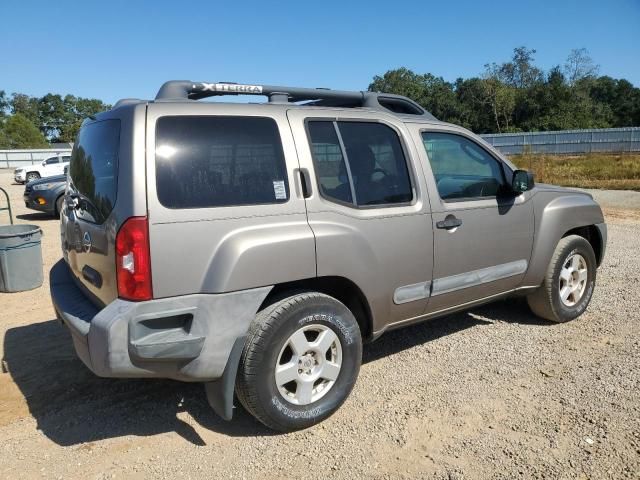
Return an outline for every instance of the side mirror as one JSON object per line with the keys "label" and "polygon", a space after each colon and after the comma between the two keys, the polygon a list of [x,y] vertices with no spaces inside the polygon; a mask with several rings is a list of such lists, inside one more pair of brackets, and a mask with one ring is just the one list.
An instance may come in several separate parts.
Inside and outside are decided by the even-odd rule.
{"label": "side mirror", "polygon": [[45,165],[46,167],[46,160],[44,160],[41,165],[44,167]]}
{"label": "side mirror", "polygon": [[525,170],[515,170],[513,173],[512,182],[511,186],[513,191],[519,194],[530,190],[535,186],[533,174]]}

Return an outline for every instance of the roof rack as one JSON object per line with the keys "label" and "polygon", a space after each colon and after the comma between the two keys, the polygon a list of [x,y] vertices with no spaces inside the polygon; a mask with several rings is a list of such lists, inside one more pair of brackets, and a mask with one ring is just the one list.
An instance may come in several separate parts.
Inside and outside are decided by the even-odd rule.
{"label": "roof rack", "polygon": [[206,82],[194,82],[186,80],[165,81],[156,96],[156,100],[197,100],[214,96],[239,95],[258,95],[267,96],[270,103],[289,103],[306,102],[304,105],[343,107],[365,107],[383,110],[398,114],[418,115],[434,120],[436,118],[418,104],[406,97],[393,94],[363,91],[343,91],[324,88],[306,88],[264,85],[252,85],[227,82],[210,83]]}

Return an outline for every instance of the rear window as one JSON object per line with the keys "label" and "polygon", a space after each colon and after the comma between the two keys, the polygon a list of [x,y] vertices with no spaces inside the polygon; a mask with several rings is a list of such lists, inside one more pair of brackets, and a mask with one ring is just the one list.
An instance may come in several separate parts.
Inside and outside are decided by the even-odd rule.
{"label": "rear window", "polygon": [[260,117],[244,117],[168,116],[158,119],[156,126],[156,147],[155,151],[157,192],[160,203],[168,208],[198,208],[279,203],[286,202],[290,196],[283,151],[277,125],[273,119]]}
{"label": "rear window", "polygon": [[76,211],[76,215],[80,218],[93,223],[102,224],[112,211],[116,201],[119,142],[120,132],[120,120],[112,119],[88,124],[82,127],[72,153],[69,170],[70,182],[70,188],[79,195],[79,207]]}

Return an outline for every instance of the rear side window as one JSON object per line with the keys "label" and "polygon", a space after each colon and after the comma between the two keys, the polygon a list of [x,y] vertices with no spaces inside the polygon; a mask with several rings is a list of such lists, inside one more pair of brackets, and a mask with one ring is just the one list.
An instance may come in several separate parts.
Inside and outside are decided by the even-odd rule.
{"label": "rear side window", "polygon": [[161,204],[168,208],[198,208],[279,203],[286,202],[289,197],[289,190],[282,144],[276,123],[273,119],[260,117],[167,116],[158,119],[156,126],[156,183],[158,198]]}
{"label": "rear side window", "polygon": [[319,121],[309,123],[309,132],[315,166],[321,192],[323,196],[337,200],[346,203],[353,203],[346,164],[342,152],[334,122]]}
{"label": "rear side window", "polygon": [[357,206],[369,206],[408,203],[414,198],[406,161],[398,135],[394,130],[383,124],[375,122],[358,122],[308,121],[308,130],[321,194],[328,199]]}
{"label": "rear side window", "polygon": [[69,172],[71,190],[79,195],[79,207],[76,211],[76,215],[80,218],[93,223],[102,224],[112,211],[116,201],[117,187],[118,157],[120,141],[120,120],[112,119],[88,124],[82,127],[80,131],[72,153]]}

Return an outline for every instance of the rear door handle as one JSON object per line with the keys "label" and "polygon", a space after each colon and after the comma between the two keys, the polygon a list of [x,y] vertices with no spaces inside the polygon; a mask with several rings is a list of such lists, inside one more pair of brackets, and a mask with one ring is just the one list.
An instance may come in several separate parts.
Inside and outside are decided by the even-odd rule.
{"label": "rear door handle", "polygon": [[300,181],[301,188],[303,196],[305,199],[310,197],[312,193],[311,186],[309,171],[305,168],[298,169]]}
{"label": "rear door handle", "polygon": [[444,220],[436,222],[436,227],[439,229],[447,229],[447,230],[456,228],[462,225],[462,220],[457,218],[453,215],[447,215]]}

